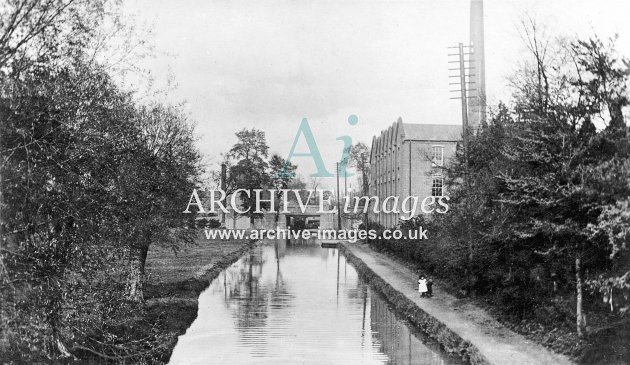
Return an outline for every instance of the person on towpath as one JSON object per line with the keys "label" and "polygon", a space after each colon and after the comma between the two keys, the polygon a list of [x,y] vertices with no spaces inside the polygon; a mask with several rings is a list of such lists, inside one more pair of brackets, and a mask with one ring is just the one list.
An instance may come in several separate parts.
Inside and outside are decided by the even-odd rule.
{"label": "person on towpath", "polygon": [[433,295],[433,281],[431,277],[427,277],[427,297],[431,298]]}
{"label": "person on towpath", "polygon": [[427,285],[427,281],[424,275],[420,275],[418,282],[419,287],[418,288],[419,292],[421,293],[421,297],[426,297],[427,292],[428,290]]}

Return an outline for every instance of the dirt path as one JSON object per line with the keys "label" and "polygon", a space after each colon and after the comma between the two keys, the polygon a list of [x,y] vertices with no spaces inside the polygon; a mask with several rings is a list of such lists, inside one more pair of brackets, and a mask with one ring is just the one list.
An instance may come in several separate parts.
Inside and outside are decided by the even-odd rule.
{"label": "dirt path", "polygon": [[414,272],[403,265],[388,257],[372,250],[366,245],[358,243],[342,243],[346,250],[360,260],[376,275],[388,284],[393,289],[412,302],[425,314],[446,327],[465,342],[474,347],[480,356],[480,362],[486,362],[492,364],[573,364],[566,356],[553,353],[541,346],[512,331],[504,326],[482,309],[444,292],[438,286],[433,288],[434,298],[421,298],[417,290],[417,276]]}

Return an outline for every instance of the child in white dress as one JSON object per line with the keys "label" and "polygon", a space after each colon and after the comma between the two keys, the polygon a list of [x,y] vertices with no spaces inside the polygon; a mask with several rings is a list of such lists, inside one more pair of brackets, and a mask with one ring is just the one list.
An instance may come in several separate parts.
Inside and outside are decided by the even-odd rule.
{"label": "child in white dress", "polygon": [[418,289],[421,294],[421,297],[426,297],[427,292],[428,290],[427,286],[427,282],[426,278],[422,275],[419,277],[418,284],[419,285]]}

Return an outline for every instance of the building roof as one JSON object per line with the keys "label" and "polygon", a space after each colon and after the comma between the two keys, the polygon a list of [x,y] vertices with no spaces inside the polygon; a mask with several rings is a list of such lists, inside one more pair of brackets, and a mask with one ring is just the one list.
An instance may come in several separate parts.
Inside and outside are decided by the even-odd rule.
{"label": "building roof", "polygon": [[373,137],[370,158],[372,161],[377,155],[385,152],[400,142],[407,140],[419,141],[454,142],[462,141],[462,128],[461,124],[457,125],[439,124],[415,124],[403,123],[402,119],[398,118],[396,122]]}
{"label": "building roof", "polygon": [[461,140],[462,130],[462,125],[430,124],[416,124],[402,123],[402,134],[404,135],[403,140],[415,140],[438,141],[457,141]]}

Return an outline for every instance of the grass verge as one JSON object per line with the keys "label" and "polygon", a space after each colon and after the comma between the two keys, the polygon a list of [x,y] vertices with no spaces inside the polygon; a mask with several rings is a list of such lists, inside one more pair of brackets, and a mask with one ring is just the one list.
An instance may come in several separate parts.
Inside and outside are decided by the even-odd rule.
{"label": "grass verge", "polygon": [[146,268],[147,279],[145,289],[145,296],[147,307],[147,315],[150,323],[156,323],[160,332],[170,334],[168,342],[158,358],[164,363],[168,362],[179,335],[183,334],[197,316],[199,294],[216,278],[221,271],[236,261],[255,244],[248,240],[232,241],[208,240],[200,235],[195,245],[186,247],[176,253],[169,249],[157,247],[150,250],[147,257]]}

